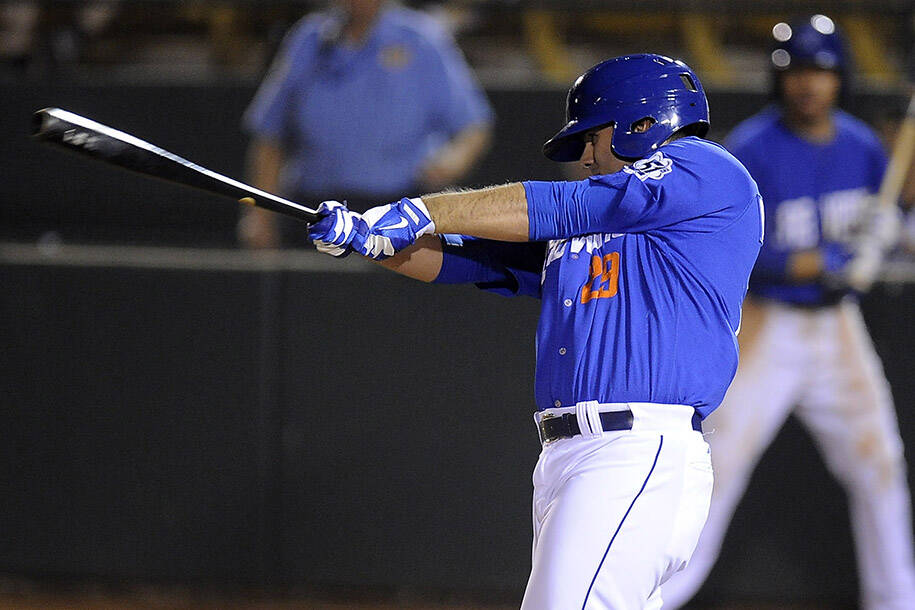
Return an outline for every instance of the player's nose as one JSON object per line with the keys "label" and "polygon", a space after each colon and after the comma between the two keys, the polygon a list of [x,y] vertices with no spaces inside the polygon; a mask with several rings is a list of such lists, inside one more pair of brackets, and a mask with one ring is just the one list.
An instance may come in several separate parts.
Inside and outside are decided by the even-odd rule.
{"label": "player's nose", "polygon": [[594,151],[593,144],[589,141],[586,142],[580,159],[580,163],[586,168],[590,168],[594,161]]}

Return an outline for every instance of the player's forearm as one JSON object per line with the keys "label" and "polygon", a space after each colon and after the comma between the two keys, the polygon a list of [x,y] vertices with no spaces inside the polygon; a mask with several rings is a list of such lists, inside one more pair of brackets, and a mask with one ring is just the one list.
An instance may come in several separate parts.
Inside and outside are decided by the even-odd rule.
{"label": "player's forearm", "polygon": [[805,283],[819,279],[823,269],[822,255],[816,250],[806,250],[788,253],[774,251],[764,248],[759,253],[753,273],[758,280],[780,283],[786,282],[793,283]]}
{"label": "player's forearm", "polygon": [[491,127],[487,124],[478,124],[467,127],[460,132],[447,144],[442,152],[443,159],[453,166],[455,177],[459,178],[467,173],[488,146],[491,134]]}
{"label": "player's forearm", "polygon": [[789,279],[796,282],[804,282],[814,280],[819,278],[823,272],[823,261],[820,252],[816,250],[808,250],[795,253],[789,257],[786,272]]}
{"label": "player's forearm", "polygon": [[417,243],[387,259],[377,261],[379,265],[402,275],[426,282],[432,282],[437,278],[441,270],[443,261],[443,251],[441,241],[438,236],[428,235],[420,238]]}
{"label": "player's forearm", "polygon": [[490,140],[491,128],[489,124],[474,124],[462,130],[433,154],[422,170],[421,181],[426,187],[432,190],[437,190],[459,182],[486,149]]}
{"label": "player's forearm", "polygon": [[[283,159],[283,152],[279,145],[270,140],[256,139],[249,148],[247,158],[247,173],[251,184],[269,193],[278,193],[280,171]],[[275,248],[282,245],[275,216],[270,211],[245,206],[238,228],[239,238],[245,246],[255,248]]]}
{"label": "player's forearm", "polygon": [[458,192],[446,192],[423,196],[422,198],[435,224],[435,231],[440,234],[450,233],[468,235],[495,240],[518,242],[529,240],[528,206],[524,187],[519,182],[482,189]]}
{"label": "player's forearm", "polygon": [[282,148],[276,142],[266,139],[256,139],[249,148],[247,162],[247,173],[252,184],[256,187],[271,193],[277,193],[279,189],[279,179],[283,158]]}

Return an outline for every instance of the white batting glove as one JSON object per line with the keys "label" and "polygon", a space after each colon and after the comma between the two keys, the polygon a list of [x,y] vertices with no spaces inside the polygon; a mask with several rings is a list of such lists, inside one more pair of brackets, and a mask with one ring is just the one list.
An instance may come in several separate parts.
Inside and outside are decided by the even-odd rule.
{"label": "white batting glove", "polygon": [[376,207],[367,211],[362,219],[368,226],[368,231],[360,245],[361,234],[351,241],[353,249],[365,256],[378,260],[387,258],[415,243],[418,238],[424,235],[434,233],[435,227],[430,214],[421,198],[402,198],[399,202]]}
{"label": "white batting glove", "polygon": [[319,252],[342,258],[352,251],[351,244],[358,234],[365,235],[368,227],[361,215],[348,209],[345,204],[337,201],[325,201],[318,206],[317,213],[323,217],[319,221],[308,228],[308,234]]}
{"label": "white batting glove", "polygon": [[865,213],[866,217],[859,234],[853,245],[854,254],[845,271],[847,281],[850,287],[859,292],[868,292],[880,273],[886,253],[894,247],[898,241],[901,229],[901,212],[896,205],[882,205],[875,200]]}

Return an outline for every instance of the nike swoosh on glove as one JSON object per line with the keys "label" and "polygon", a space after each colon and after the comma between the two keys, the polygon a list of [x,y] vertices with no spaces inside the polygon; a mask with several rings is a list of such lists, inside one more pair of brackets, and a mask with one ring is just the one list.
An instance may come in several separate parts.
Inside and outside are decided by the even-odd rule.
{"label": "nike swoosh on glove", "polygon": [[349,210],[344,203],[333,201],[324,201],[318,207],[317,212],[321,219],[308,227],[308,235],[315,245],[318,251],[340,258],[347,256],[352,250],[353,241],[357,240],[361,246],[368,231],[368,225],[364,219],[359,213]]}
{"label": "nike swoosh on glove", "polygon": [[373,208],[365,212],[364,219],[368,226],[368,232],[363,239],[351,239],[351,247],[362,255],[378,260],[387,258],[415,243],[418,238],[424,235],[434,233],[435,227],[427,208],[421,198],[403,198],[398,202]]}

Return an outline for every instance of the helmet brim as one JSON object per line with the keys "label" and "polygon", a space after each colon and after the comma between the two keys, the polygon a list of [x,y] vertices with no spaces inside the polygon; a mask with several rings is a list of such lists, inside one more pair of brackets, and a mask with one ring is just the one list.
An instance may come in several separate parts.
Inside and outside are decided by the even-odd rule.
{"label": "helmet brim", "polygon": [[584,152],[585,144],[581,136],[582,130],[574,130],[570,128],[571,123],[555,135],[543,145],[543,153],[549,160],[560,162],[567,162],[578,161]]}
{"label": "helmet brim", "polygon": [[558,132],[543,145],[543,153],[549,160],[560,162],[572,162],[579,161],[584,153],[585,145],[583,135],[590,130],[599,129],[614,124],[614,122],[603,123],[585,122],[574,120],[569,122]]}

